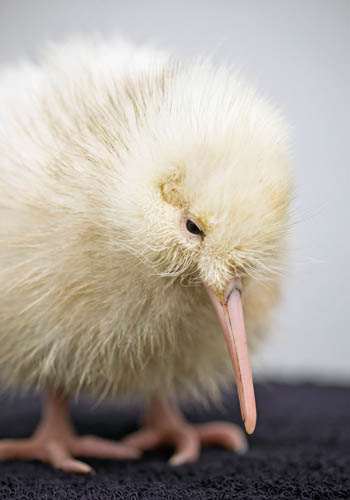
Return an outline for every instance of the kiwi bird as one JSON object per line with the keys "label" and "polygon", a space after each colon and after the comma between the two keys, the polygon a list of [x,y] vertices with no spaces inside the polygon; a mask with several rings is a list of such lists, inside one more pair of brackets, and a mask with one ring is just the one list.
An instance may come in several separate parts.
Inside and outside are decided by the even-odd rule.
{"label": "kiwi bird", "polygon": [[[178,401],[218,396],[221,385],[235,377],[245,430],[252,434],[256,423],[256,411],[248,348],[265,331],[279,294],[289,224],[292,190],[287,127],[278,109],[259,94],[251,84],[229,67],[215,65],[204,59],[183,63],[165,53],[116,39],[109,41],[74,40],[49,48],[38,63],[27,62],[0,71],[0,384],[11,387],[36,387],[44,393],[42,419],[32,438],[0,441],[0,459],[39,459],[67,471],[90,472],[90,466],[75,457],[137,458],[142,451],[167,443],[176,449],[169,463],[176,465],[198,459],[201,445],[215,443],[243,453],[247,440],[237,425],[220,422],[191,426],[180,413]],[[118,443],[93,436],[77,436],[69,419],[69,398],[82,393],[96,399],[142,399],[147,409],[141,429]]]}

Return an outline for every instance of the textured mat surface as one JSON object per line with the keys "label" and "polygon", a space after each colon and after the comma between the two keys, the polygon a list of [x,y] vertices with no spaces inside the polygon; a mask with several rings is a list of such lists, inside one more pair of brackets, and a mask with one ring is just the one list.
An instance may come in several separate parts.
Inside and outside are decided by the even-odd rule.
{"label": "textured mat surface", "polygon": [[[290,386],[275,384],[268,384],[256,387],[258,410],[258,425],[255,433],[250,439],[250,450],[244,457],[216,448],[206,448],[198,463],[175,468],[168,467],[166,461],[171,451],[165,449],[146,454],[142,460],[135,462],[88,461],[96,470],[96,476],[80,476],[52,470],[42,463],[16,461],[0,464],[0,499],[43,500],[63,499],[86,500],[113,499],[133,500],[150,499],[213,499],[221,500],[240,499],[350,499],[350,388],[315,387],[310,385]],[[80,433],[96,433],[105,437],[118,438],[136,428],[138,420],[137,411],[120,409],[108,404],[93,409],[84,402],[74,408],[74,419]],[[0,402],[0,437],[22,437],[30,434],[36,425],[39,415],[39,401],[37,397],[30,397],[11,399],[2,395]],[[220,417],[240,423],[239,410],[231,394],[227,399],[224,411],[190,412],[189,416],[192,421],[201,421]]]}

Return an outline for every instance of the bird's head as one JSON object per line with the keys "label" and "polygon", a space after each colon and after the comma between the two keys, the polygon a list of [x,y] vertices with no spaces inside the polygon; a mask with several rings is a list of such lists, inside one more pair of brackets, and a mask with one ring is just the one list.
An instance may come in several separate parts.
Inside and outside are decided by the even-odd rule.
{"label": "bird's head", "polygon": [[288,210],[291,194],[291,180],[288,167],[288,152],[285,126],[278,112],[249,85],[225,69],[214,72],[204,63],[188,70],[173,72],[170,77],[156,77],[162,81],[141,99],[142,89],[133,93],[134,106],[140,103],[141,114],[133,135],[134,147],[129,148],[127,169],[119,189],[124,202],[126,225],[132,248],[141,255],[156,274],[188,280],[205,287],[216,311],[226,338],[234,369],[243,418],[248,432],[253,432],[256,419],[255,402],[244,327],[241,296],[250,277],[262,280],[278,269],[288,223]]}

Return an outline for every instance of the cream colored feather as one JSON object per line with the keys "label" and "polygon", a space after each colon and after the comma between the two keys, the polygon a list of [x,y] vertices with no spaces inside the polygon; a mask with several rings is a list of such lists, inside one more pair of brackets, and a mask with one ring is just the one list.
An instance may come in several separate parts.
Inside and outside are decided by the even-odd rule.
{"label": "cream colored feather", "polygon": [[[215,394],[219,385],[232,378],[232,369],[223,335],[202,283],[206,283],[220,294],[231,274],[241,276],[244,286],[243,302],[249,342],[264,330],[278,295],[289,220],[288,209],[293,185],[290,178],[286,127],[278,111],[238,74],[224,67],[215,68],[208,60],[183,64],[163,53],[133,46],[119,39],[108,43],[82,40],[51,48],[38,66],[30,63],[1,71],[0,85],[0,381],[9,385],[59,389],[71,394],[82,392],[98,397],[148,397],[153,393],[169,396]],[[203,241],[188,237],[184,228],[184,217],[190,215],[206,233]]]}

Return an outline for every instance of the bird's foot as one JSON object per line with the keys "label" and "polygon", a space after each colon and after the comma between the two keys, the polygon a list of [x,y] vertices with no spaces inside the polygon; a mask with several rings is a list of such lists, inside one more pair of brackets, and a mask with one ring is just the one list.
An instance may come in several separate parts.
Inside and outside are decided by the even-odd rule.
{"label": "bird's foot", "polygon": [[196,461],[199,457],[201,447],[207,445],[219,445],[243,455],[248,449],[247,440],[242,430],[237,426],[233,424],[222,422],[215,422],[204,424],[191,425],[186,421],[181,413],[177,409],[172,407],[164,400],[156,399],[152,404],[150,411],[146,414],[144,426],[138,431],[130,435],[121,442],[134,449],[145,450],[149,450],[164,445],[174,446],[176,451],[169,461],[171,465],[181,465],[185,463]]}
{"label": "bird's foot", "polygon": [[71,472],[82,473],[93,473],[92,467],[86,463],[74,458],[75,456],[100,458],[109,459],[134,459],[140,457],[141,453],[115,442],[94,436],[83,436],[81,437],[73,435],[65,436],[52,435],[47,437],[41,436],[18,440],[2,440],[0,443],[0,461],[16,459],[33,460],[38,460],[49,463],[55,468]]}
{"label": "bird's foot", "polygon": [[31,438],[14,440],[0,440],[0,461],[15,459],[38,460],[49,463],[55,468],[71,472],[86,473],[94,473],[92,467],[73,457],[90,457],[108,459],[134,459],[140,457],[140,451],[120,443],[94,436],[77,436],[69,420],[68,413],[68,404],[66,399],[56,395],[49,395],[41,422],[36,432]]}

